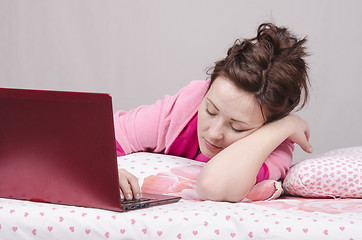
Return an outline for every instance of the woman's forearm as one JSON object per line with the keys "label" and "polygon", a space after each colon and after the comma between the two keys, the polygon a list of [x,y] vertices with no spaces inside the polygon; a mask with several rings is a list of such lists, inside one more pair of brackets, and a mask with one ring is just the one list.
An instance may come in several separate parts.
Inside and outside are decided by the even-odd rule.
{"label": "woman's forearm", "polygon": [[287,117],[275,122],[265,125],[250,135],[234,143],[222,151],[214,157],[205,165],[200,174],[197,181],[197,192],[201,198],[217,201],[229,201],[234,202],[239,201],[244,198],[256,182],[256,177],[263,163],[275,148],[281,144],[285,140],[296,132],[295,121],[291,118]]}

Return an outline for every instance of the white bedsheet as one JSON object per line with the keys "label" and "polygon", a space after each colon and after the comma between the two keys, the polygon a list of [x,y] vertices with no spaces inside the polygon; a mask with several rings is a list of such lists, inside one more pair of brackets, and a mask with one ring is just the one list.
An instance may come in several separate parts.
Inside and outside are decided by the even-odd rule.
{"label": "white bedsheet", "polygon": [[268,202],[246,203],[222,203],[206,201],[182,200],[178,203],[122,213],[80,207],[56,205],[6,199],[0,199],[0,239],[302,239],[360,239],[362,232],[362,199],[307,199],[292,197],[288,197]]}
{"label": "white bedsheet", "polygon": [[[202,201],[183,199],[177,203],[122,213],[96,209],[24,201],[0,198],[0,239],[149,239],[289,239],[361,239],[362,233],[362,199],[310,199],[294,197],[284,197],[273,201],[246,203],[234,203]],[[171,188],[174,193],[181,189],[180,195],[189,196],[188,186],[192,188],[192,173],[188,178],[184,178],[189,172],[179,171],[187,169],[189,165],[195,166],[195,161],[161,155],[138,154],[119,158],[119,166],[124,167],[140,177],[141,184],[147,176],[166,176],[174,182]]]}

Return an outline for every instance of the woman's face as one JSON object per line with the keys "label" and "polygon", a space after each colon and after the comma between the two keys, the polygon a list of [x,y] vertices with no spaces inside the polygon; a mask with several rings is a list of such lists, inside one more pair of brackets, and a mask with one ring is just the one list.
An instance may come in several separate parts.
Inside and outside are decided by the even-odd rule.
{"label": "woman's face", "polygon": [[206,156],[210,158],[214,157],[215,155],[233,143],[249,135],[264,124],[264,118],[259,105],[254,96],[234,86],[232,82],[223,77],[218,77],[214,81],[199,107],[198,114],[198,124],[197,129],[200,151]]}

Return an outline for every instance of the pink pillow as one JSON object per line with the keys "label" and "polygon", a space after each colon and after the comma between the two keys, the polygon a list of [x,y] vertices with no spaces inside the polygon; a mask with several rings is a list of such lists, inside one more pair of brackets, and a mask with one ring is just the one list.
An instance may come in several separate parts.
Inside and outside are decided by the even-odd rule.
{"label": "pink pillow", "polygon": [[[161,154],[142,152],[140,152],[118,157],[118,168],[124,168],[136,176],[137,176],[142,190],[144,192],[175,195],[180,196],[184,199],[197,200],[201,200],[196,193],[196,180],[198,175],[205,163],[175,156]],[[246,202],[277,199],[281,195],[282,191],[281,183],[273,180],[266,180],[256,184],[246,197],[241,201]]]}
{"label": "pink pillow", "polygon": [[286,192],[292,195],[307,197],[332,197],[355,198],[362,198],[362,146],[358,147],[344,148],[331,151],[302,161],[291,167],[283,183],[283,187]]}

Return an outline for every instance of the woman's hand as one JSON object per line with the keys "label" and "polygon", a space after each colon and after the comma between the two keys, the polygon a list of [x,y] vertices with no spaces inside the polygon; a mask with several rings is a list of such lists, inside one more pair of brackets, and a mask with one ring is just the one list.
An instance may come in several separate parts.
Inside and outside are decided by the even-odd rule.
{"label": "woman's hand", "polygon": [[297,115],[293,114],[291,114],[280,120],[281,121],[287,121],[287,124],[290,124],[291,129],[292,129],[291,133],[288,138],[294,143],[298,144],[304,151],[308,153],[312,153],[313,149],[310,143],[309,144],[310,131],[308,123],[303,119]]}
{"label": "woman's hand", "polygon": [[140,189],[139,184],[137,178],[126,170],[124,169],[119,169],[118,171],[120,188],[121,192],[121,199],[124,200],[124,199],[129,200],[136,199],[140,199]]}

